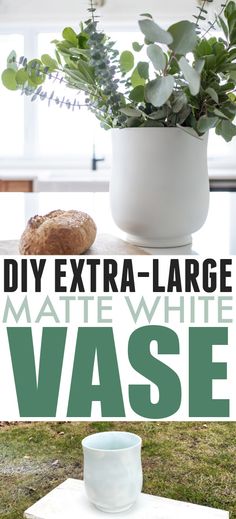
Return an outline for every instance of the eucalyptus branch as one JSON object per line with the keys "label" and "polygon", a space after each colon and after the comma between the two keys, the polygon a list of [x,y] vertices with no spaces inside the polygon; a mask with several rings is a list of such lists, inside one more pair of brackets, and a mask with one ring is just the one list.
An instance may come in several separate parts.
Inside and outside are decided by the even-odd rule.
{"label": "eucalyptus branch", "polygon": [[[141,16],[140,29],[144,37],[144,43],[133,42],[132,50],[126,50],[120,54],[107,34],[99,29],[94,0],[89,0],[89,19],[80,25],[80,32],[76,33],[72,27],[66,27],[63,31],[63,40],[54,40],[56,60],[47,54],[28,63],[26,58],[22,57],[18,64],[15,58],[16,54],[13,50],[7,61],[7,66],[2,75],[3,85],[10,90],[20,90],[33,101],[37,99],[72,110],[86,108],[98,118],[103,128],[158,127],[188,127],[201,137],[213,126],[217,126],[217,131],[227,142],[236,135],[236,126],[233,121],[234,113],[234,93],[236,89],[235,70],[236,28],[236,0],[226,0],[208,28],[200,29],[200,21],[208,19],[208,4],[215,0],[202,0],[195,17],[196,23],[185,20],[179,21],[167,31],[161,28],[153,19],[152,15],[146,13]],[[67,94],[47,91],[49,79],[58,84],[62,84],[75,91],[75,98],[71,100]],[[206,38],[203,45],[202,40],[219,21],[225,34],[225,39],[217,35],[213,43]],[[136,62],[133,52],[139,53],[146,45],[149,62],[140,60]],[[224,14],[224,20],[220,17],[228,4]],[[163,52],[162,45],[166,45],[167,50]],[[235,51],[229,52],[230,47]]]}
{"label": "eucalyptus branch", "polygon": [[208,29],[206,30],[202,36],[202,38],[205,38],[208,33],[216,26],[218,22],[218,18],[221,17],[226,7],[230,0],[226,0],[224,4],[221,7],[221,8],[220,12],[216,15],[215,14],[215,18],[214,22],[210,23],[210,25]]}
{"label": "eucalyptus branch", "polygon": [[[209,0],[204,0],[202,5],[199,8],[199,12],[197,17],[196,18],[196,22],[195,24],[197,28],[199,23],[199,22],[202,18],[203,13],[206,14],[206,12],[205,8],[208,1]],[[204,18],[205,20],[205,17]]]}
{"label": "eucalyptus branch", "polygon": [[94,13],[96,10],[95,6],[94,5],[93,0],[89,0],[90,2],[90,7],[89,11],[91,12],[92,22],[95,23],[95,18]]}

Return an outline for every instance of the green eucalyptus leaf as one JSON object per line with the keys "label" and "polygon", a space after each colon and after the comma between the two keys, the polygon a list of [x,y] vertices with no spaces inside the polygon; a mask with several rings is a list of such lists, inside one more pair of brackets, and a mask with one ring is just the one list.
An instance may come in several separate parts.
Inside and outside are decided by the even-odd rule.
{"label": "green eucalyptus leaf", "polygon": [[197,72],[199,73],[197,74],[201,74],[203,70],[205,64],[205,60],[203,59],[198,59],[195,63],[194,67]]}
{"label": "green eucalyptus leaf", "polygon": [[133,42],[132,45],[134,51],[136,52],[140,52],[143,48],[144,45],[142,45],[137,42]]}
{"label": "green eucalyptus leaf", "polygon": [[26,71],[23,67],[16,72],[15,80],[16,79],[18,85],[24,85],[28,80],[28,76],[27,69]]}
{"label": "green eucalyptus leaf", "polygon": [[50,72],[51,71],[55,70],[58,66],[58,64],[56,60],[50,57],[51,56],[47,54],[43,54],[41,57],[41,60],[44,65],[49,68]]}
{"label": "green eucalyptus leaf", "polygon": [[120,109],[120,112],[128,116],[129,117],[140,117],[142,114],[142,112],[137,109],[130,107],[127,107]]}
{"label": "green eucalyptus leaf", "polygon": [[218,117],[225,119],[229,119],[228,118],[221,110],[218,109],[215,109],[214,112],[214,114]]}
{"label": "green eucalyptus leaf", "polygon": [[200,41],[197,46],[195,52],[197,58],[202,58],[208,55],[212,54],[212,47],[209,43],[208,41],[203,39],[203,40]]}
{"label": "green eucalyptus leaf", "polygon": [[16,71],[12,69],[8,68],[9,69],[4,70],[1,77],[3,85],[8,89],[14,91],[18,89],[18,85],[16,79]]}
{"label": "green eucalyptus leaf", "polygon": [[17,71],[18,67],[17,66],[16,60],[17,56],[15,51],[13,49],[9,55],[7,59],[7,68],[10,69]]}
{"label": "green eucalyptus leaf", "polygon": [[225,24],[225,20],[220,16],[218,18],[218,22],[223,31],[226,38],[228,40],[229,35],[229,31],[226,22]]}
{"label": "green eucalyptus leaf", "polygon": [[127,73],[133,69],[134,65],[134,57],[131,51],[123,51],[120,57],[120,67],[122,72],[126,74]]}
{"label": "green eucalyptus leaf", "polygon": [[144,86],[142,85],[138,85],[140,86],[136,86],[130,93],[129,97],[132,101],[137,102],[143,102],[144,100]]}
{"label": "green eucalyptus leaf", "polygon": [[137,65],[137,69],[140,76],[142,78],[145,80],[147,80],[149,77],[149,63],[147,62],[139,62]]}
{"label": "green eucalyptus leaf", "polygon": [[62,34],[63,38],[68,42],[72,44],[76,47],[78,45],[78,41],[77,36],[74,30],[70,27],[66,27],[63,31]]}
{"label": "green eucalyptus leaf", "polygon": [[165,105],[158,110],[148,115],[148,118],[152,120],[165,120],[167,115],[167,108]]}
{"label": "green eucalyptus leaf", "polygon": [[38,59],[33,59],[28,63],[27,68],[28,76],[30,81],[33,86],[38,86],[42,84],[45,80],[45,76],[43,73],[43,69],[45,68],[42,62]]}
{"label": "green eucalyptus leaf", "polygon": [[138,71],[138,68],[136,67],[133,72],[131,78],[131,84],[134,89],[136,86],[145,85],[146,81],[145,79],[141,77]]}
{"label": "green eucalyptus leaf", "polygon": [[142,126],[145,127],[154,127],[163,128],[164,126],[164,122],[159,121],[155,120],[150,120],[150,119],[146,121],[145,121]]}
{"label": "green eucalyptus leaf", "polygon": [[185,55],[189,52],[193,51],[196,46],[198,41],[198,37],[196,31],[196,25],[188,21],[181,21],[171,26],[167,31],[172,35],[173,41],[169,46],[177,55]]}
{"label": "green eucalyptus leaf", "polygon": [[160,107],[164,105],[167,101],[171,95],[173,91],[175,82],[174,78],[171,76],[165,76],[163,77],[159,77],[152,81],[147,84],[145,88],[145,97],[147,101],[156,107]]}
{"label": "green eucalyptus leaf", "polygon": [[62,65],[61,57],[58,51],[59,50],[55,50],[55,54],[57,61],[59,64],[60,65]]}
{"label": "green eucalyptus leaf", "polygon": [[159,46],[155,44],[152,44],[148,46],[147,50],[147,54],[152,63],[154,67],[157,71],[163,71],[166,67],[167,62],[166,57],[160,46]]}
{"label": "green eucalyptus leaf", "polygon": [[128,128],[139,127],[142,125],[142,119],[139,117],[129,117],[126,122],[126,125]]}
{"label": "green eucalyptus leaf", "polygon": [[205,115],[201,117],[200,116],[199,122],[198,120],[197,126],[199,133],[205,133],[210,129],[214,127],[215,127],[216,124],[218,119],[217,117],[209,117]]}
{"label": "green eucalyptus leaf", "polygon": [[211,71],[215,69],[216,67],[216,56],[213,54],[205,56],[205,68],[209,71]]}
{"label": "green eucalyptus leaf", "polygon": [[82,61],[81,61],[77,64],[77,68],[80,73],[81,73],[88,84],[94,84],[94,72],[93,68],[89,66],[86,62]]}
{"label": "green eucalyptus leaf", "polygon": [[172,43],[173,39],[170,33],[164,30],[160,27],[152,20],[145,19],[138,22],[141,30],[150,43],[159,42],[157,43],[162,43],[168,45]]}
{"label": "green eucalyptus leaf", "polygon": [[229,19],[232,14],[236,11],[236,5],[234,1],[229,1],[224,11],[224,14],[227,20]]}
{"label": "green eucalyptus leaf", "polygon": [[189,63],[186,59],[185,57],[181,57],[180,61],[179,59],[179,64],[182,72],[189,86],[190,91],[193,96],[195,96],[199,93],[200,87],[201,77],[199,73],[193,68],[191,67]]}
{"label": "green eucalyptus leaf", "polygon": [[182,125],[186,120],[191,113],[191,109],[188,105],[184,105],[180,111],[178,112],[177,116],[178,124]]}
{"label": "green eucalyptus leaf", "polygon": [[182,93],[181,93],[177,95],[176,95],[173,102],[172,106],[173,110],[174,113],[178,113],[182,110],[185,105],[187,105],[188,100],[186,94]]}
{"label": "green eucalyptus leaf", "polygon": [[230,142],[236,134],[236,127],[231,121],[227,120],[222,120],[217,124],[216,131],[217,134],[222,136],[225,140],[226,142]]}
{"label": "green eucalyptus leaf", "polygon": [[71,47],[68,51],[68,53],[72,56],[76,56],[80,57],[83,56],[87,58],[89,58],[90,54],[90,50],[88,49],[83,49]]}
{"label": "green eucalyptus leaf", "polygon": [[213,100],[218,104],[219,102],[219,98],[217,92],[212,88],[210,87],[206,89],[206,92],[211,98]]}

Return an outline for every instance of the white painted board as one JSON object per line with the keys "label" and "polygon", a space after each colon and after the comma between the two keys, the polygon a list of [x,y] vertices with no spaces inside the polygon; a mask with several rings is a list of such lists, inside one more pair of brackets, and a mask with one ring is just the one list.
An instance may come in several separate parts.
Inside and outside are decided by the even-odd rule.
{"label": "white painted board", "polygon": [[83,482],[75,479],[68,479],[25,512],[24,517],[28,519],[98,519],[103,517],[107,519],[114,517],[119,517],[131,519],[174,519],[178,518],[185,519],[229,519],[229,514],[228,512],[211,508],[149,495],[143,493],[136,504],[130,511],[120,514],[109,514],[98,511],[94,506],[89,503],[86,496]]}

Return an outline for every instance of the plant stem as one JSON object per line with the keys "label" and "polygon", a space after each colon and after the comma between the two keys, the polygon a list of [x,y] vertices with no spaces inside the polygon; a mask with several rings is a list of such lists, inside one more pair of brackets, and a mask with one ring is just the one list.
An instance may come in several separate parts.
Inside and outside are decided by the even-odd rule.
{"label": "plant stem", "polygon": [[94,10],[94,5],[93,0],[90,0],[91,13],[92,17],[92,22],[95,23]]}
{"label": "plant stem", "polygon": [[200,18],[205,8],[207,1],[208,0],[204,0],[204,1],[201,7],[200,7],[198,16],[196,22],[196,27],[198,27],[198,24],[200,20]]}
{"label": "plant stem", "polygon": [[219,13],[215,16],[215,20],[214,21],[205,32],[202,36],[201,38],[205,38],[205,37],[211,30],[216,25],[218,17],[219,17],[223,14],[224,10],[227,5],[229,1],[230,0],[226,0],[225,4],[222,7]]}

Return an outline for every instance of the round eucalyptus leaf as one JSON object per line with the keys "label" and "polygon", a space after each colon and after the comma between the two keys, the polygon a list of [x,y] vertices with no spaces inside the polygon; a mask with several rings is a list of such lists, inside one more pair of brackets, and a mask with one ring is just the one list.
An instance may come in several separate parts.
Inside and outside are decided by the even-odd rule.
{"label": "round eucalyptus leaf", "polygon": [[176,114],[180,112],[183,108],[183,107],[187,105],[188,100],[186,95],[182,92],[175,96],[172,106],[173,108],[173,112]]}
{"label": "round eucalyptus leaf", "polygon": [[205,115],[199,119],[197,126],[199,133],[204,133],[208,131],[210,129],[214,127],[215,127],[216,124],[218,119],[217,117],[209,117]]}
{"label": "round eucalyptus leaf", "polygon": [[121,109],[120,112],[128,116],[129,117],[138,117],[142,115],[142,112],[137,109],[131,107],[128,107]]}
{"label": "round eucalyptus leaf", "polygon": [[168,33],[170,33],[172,37],[172,43],[168,46],[178,55],[185,55],[189,52],[193,51],[196,46],[198,41],[198,37],[196,31],[196,26],[194,23],[187,21],[181,21],[175,24],[174,24],[168,29]]}
{"label": "round eucalyptus leaf", "polygon": [[145,80],[147,80],[149,77],[149,63],[147,62],[139,62],[137,65],[137,69],[140,76],[142,78]]}
{"label": "round eucalyptus leaf", "polygon": [[142,45],[137,42],[133,42],[132,45],[133,49],[135,52],[139,52],[143,49],[143,45]]}
{"label": "round eucalyptus leaf", "polygon": [[147,101],[156,107],[161,107],[167,102],[173,91],[175,82],[174,78],[171,76],[166,76],[162,77],[159,77],[152,81],[148,83],[145,89],[145,97]]}
{"label": "round eucalyptus leaf", "polygon": [[156,24],[153,20],[149,19],[147,19],[139,21],[139,25],[141,30],[149,42],[152,43],[157,42],[169,45],[172,43],[173,39],[170,33],[164,30]]}
{"label": "round eucalyptus leaf", "polygon": [[24,85],[28,80],[28,74],[27,72],[23,67],[16,72],[15,78],[18,85]]}
{"label": "round eucalyptus leaf", "polygon": [[123,51],[120,57],[120,66],[121,70],[123,73],[127,73],[133,69],[134,65],[134,57],[131,51]]}
{"label": "round eucalyptus leaf", "polygon": [[41,60],[44,65],[49,68],[50,72],[51,71],[55,70],[58,66],[57,61],[54,59],[50,57],[51,56],[47,54],[43,54],[41,57]]}
{"label": "round eucalyptus leaf", "polygon": [[33,59],[28,63],[27,68],[28,75],[29,79],[34,86],[37,86],[43,83],[45,79],[45,75],[42,72],[42,71],[44,67],[42,63],[39,59]]}
{"label": "round eucalyptus leaf", "polygon": [[224,138],[226,142],[230,142],[236,135],[236,127],[231,121],[227,120],[223,120],[219,122],[216,129],[216,133]]}
{"label": "round eucalyptus leaf", "polygon": [[143,79],[140,75],[137,67],[136,67],[133,72],[131,78],[131,83],[133,88],[137,87],[135,86],[145,85],[145,79]]}
{"label": "round eucalyptus leaf", "polygon": [[63,31],[62,34],[63,38],[68,42],[72,44],[76,47],[78,45],[78,41],[77,36],[74,30],[70,27],[66,27]]}
{"label": "round eucalyptus leaf", "polygon": [[140,86],[136,86],[130,93],[129,97],[132,101],[139,102],[143,102],[144,100],[144,86],[142,85],[138,85]]}
{"label": "round eucalyptus leaf", "polygon": [[182,72],[189,86],[190,91],[193,96],[195,96],[199,93],[200,87],[201,77],[199,73],[192,67],[191,67],[189,63],[185,57],[182,57],[179,61],[179,65]]}
{"label": "round eucalyptus leaf", "polygon": [[147,50],[147,54],[153,65],[155,69],[159,71],[163,71],[165,69],[167,61],[166,62],[166,57],[160,46],[159,46],[155,44],[152,44],[148,46]]}
{"label": "round eucalyptus leaf", "polygon": [[16,71],[8,68],[9,69],[4,70],[1,77],[3,85],[8,89],[14,91],[18,89],[18,85],[16,79]]}

